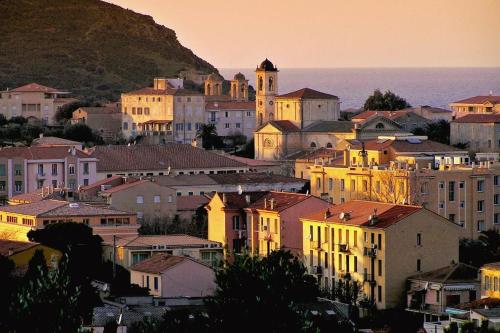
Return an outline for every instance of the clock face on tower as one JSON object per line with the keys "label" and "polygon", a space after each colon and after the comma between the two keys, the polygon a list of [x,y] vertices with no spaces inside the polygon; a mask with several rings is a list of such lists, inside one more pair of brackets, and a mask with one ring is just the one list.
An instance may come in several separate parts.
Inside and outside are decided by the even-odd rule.
{"label": "clock face on tower", "polygon": [[271,105],[273,105],[273,101],[269,101],[269,105],[273,106]]}

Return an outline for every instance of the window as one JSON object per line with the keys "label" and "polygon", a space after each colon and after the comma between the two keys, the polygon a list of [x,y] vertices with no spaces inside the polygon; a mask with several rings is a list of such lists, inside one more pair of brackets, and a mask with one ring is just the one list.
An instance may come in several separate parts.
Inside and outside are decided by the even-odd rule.
{"label": "window", "polygon": [[57,164],[52,164],[51,173],[54,176],[58,174],[58,171]]}
{"label": "window", "polygon": [[477,231],[480,232],[484,231],[485,229],[485,224],[484,220],[478,220],[477,223]]}
{"label": "window", "polygon": [[450,181],[448,185],[448,200],[451,202],[455,201],[455,183],[454,181]]}
{"label": "window", "polygon": [[241,128],[241,123],[236,123],[235,126],[237,128]]}
{"label": "window", "polygon": [[324,267],[327,269],[329,265],[328,264],[328,254],[329,253],[325,252],[324,257]]}
{"label": "window", "polygon": [[417,233],[417,238],[416,242],[417,246],[421,246],[422,244],[422,237],[421,233]]}
{"label": "window", "polygon": [[171,203],[173,202],[173,198],[172,195],[169,195],[168,198],[168,202]]}
{"label": "window", "polygon": [[83,174],[88,175],[89,173],[89,164],[90,163],[86,162],[84,163],[83,164]]}
{"label": "window", "polygon": [[459,188],[462,189],[464,188],[465,184],[465,182],[464,181],[460,181],[459,184]]}
{"label": "window", "polygon": [[142,107],[138,107],[137,110],[137,115],[142,115]]}
{"label": "window", "polygon": [[230,128],[230,124],[228,123],[226,123],[224,124],[226,129]]}
{"label": "window", "polygon": [[229,112],[226,111],[225,114],[225,118],[228,118],[229,116]]}
{"label": "window", "polygon": [[422,266],[421,265],[421,259],[417,259],[417,271],[421,271]]}
{"label": "window", "polygon": [[440,201],[439,204],[439,208],[442,209],[444,208],[444,201]]}
{"label": "window", "polygon": [[353,242],[353,246],[356,247],[357,245],[357,236],[358,238],[357,234],[357,230],[354,230]]}
{"label": "window", "polygon": [[0,176],[5,176],[6,174],[6,168],[5,164],[0,164]]}
{"label": "window", "polygon": [[357,272],[358,271],[358,267],[357,256],[354,256],[353,259],[353,272]]}
{"label": "window", "polygon": [[135,115],[136,115],[136,108],[134,107],[132,107],[132,114]]}
{"label": "window", "polygon": [[44,180],[38,180],[37,183],[37,189],[41,189],[44,185]]}
{"label": "window", "polygon": [[332,191],[333,189],[333,178],[329,178],[328,181],[328,187],[329,191]]}
{"label": "window", "polygon": [[382,276],[383,271],[381,270],[383,270],[382,267],[382,260],[379,259],[378,262],[378,276]]}
{"label": "window", "polygon": [[317,177],[316,180],[317,189],[320,190],[321,188],[321,178],[319,177]]}
{"label": "window", "polygon": [[441,298],[440,295],[441,297],[441,292],[440,290],[436,290],[436,302],[439,303],[441,302]]}
{"label": "window", "polygon": [[379,285],[378,288],[378,301],[379,303],[382,302],[382,286]]}
{"label": "window", "polygon": [[364,192],[368,191],[368,184],[367,180],[363,180],[362,183],[363,191],[366,191]]}
{"label": "window", "polygon": [[138,219],[142,219],[144,216],[143,212],[141,211],[137,211],[137,217]]}
{"label": "window", "polygon": [[439,182],[439,187],[440,189],[444,189],[444,182],[442,181]]}
{"label": "window", "polygon": [[495,176],[494,177],[494,184],[495,186],[499,186],[500,185],[499,180],[499,176],[497,175]]}
{"label": "window", "polygon": [[500,222],[500,215],[499,213],[495,213],[494,216],[494,224],[499,224]]}
{"label": "window", "polygon": [[314,233],[313,226],[310,226],[309,231],[309,240],[312,241],[314,240],[314,235],[313,235]]}
{"label": "window", "polygon": [[69,164],[69,174],[74,175],[75,173],[75,165],[73,164]]}
{"label": "window", "polygon": [[312,267],[314,264],[314,257],[313,250],[310,250],[309,257],[309,265]]}
{"label": "window", "polygon": [[6,182],[4,181],[0,181],[0,191],[5,191],[6,187]]}
{"label": "window", "polygon": [[22,190],[22,181],[15,181],[15,185],[14,188],[15,192],[21,192]]}
{"label": "window", "polygon": [[466,202],[462,201],[460,203],[460,208],[464,208],[465,207],[465,203]]}
{"label": "window", "polygon": [[351,192],[356,190],[356,182],[355,180],[351,180],[350,188]]}
{"label": "window", "polygon": [[188,191],[188,196],[193,196],[194,194],[191,190],[189,193]]}
{"label": "window", "polygon": [[500,201],[500,194],[495,194],[494,197],[494,205],[498,205]]}
{"label": "window", "polygon": [[343,191],[345,190],[345,181],[346,180],[342,179],[340,181],[340,190]]}
{"label": "window", "polygon": [[158,277],[154,277],[154,290],[158,290]]}
{"label": "window", "polygon": [[144,109],[144,113],[145,115],[149,115],[150,114],[150,110],[149,107],[145,107]]}
{"label": "window", "polygon": [[478,180],[477,183],[477,192],[483,192],[484,190],[484,180]]}
{"label": "window", "polygon": [[136,196],[136,203],[139,204],[143,204],[144,202],[144,197],[142,196]]}
{"label": "window", "polygon": [[155,195],[153,199],[154,203],[160,203],[161,201],[160,195]]}
{"label": "window", "polygon": [[22,166],[18,164],[17,163],[14,167],[15,171],[15,176],[19,176],[22,175]]}
{"label": "window", "polygon": [[455,223],[455,214],[449,214],[449,218],[448,216],[449,221]]}
{"label": "window", "polygon": [[232,217],[232,226],[233,230],[240,230],[240,216],[236,215]]}
{"label": "window", "polygon": [[382,234],[378,234],[378,250],[382,250]]}
{"label": "window", "polygon": [[423,194],[427,194],[428,192],[428,183],[426,182],[422,183],[421,182],[420,189],[420,193]]}
{"label": "window", "polygon": [[83,185],[86,186],[90,185],[89,184],[89,180],[90,179],[86,178],[83,180]]}
{"label": "window", "polygon": [[477,203],[477,211],[479,212],[483,212],[484,210],[484,200],[478,200]]}
{"label": "window", "polygon": [[44,174],[44,165],[42,164],[38,164],[37,174],[41,176],[45,175]]}
{"label": "window", "polygon": [[148,276],[150,275],[146,276],[146,286],[149,290],[150,286],[150,276]]}
{"label": "window", "polygon": [[124,130],[128,130],[128,122],[123,122],[123,127],[122,125],[123,129]]}

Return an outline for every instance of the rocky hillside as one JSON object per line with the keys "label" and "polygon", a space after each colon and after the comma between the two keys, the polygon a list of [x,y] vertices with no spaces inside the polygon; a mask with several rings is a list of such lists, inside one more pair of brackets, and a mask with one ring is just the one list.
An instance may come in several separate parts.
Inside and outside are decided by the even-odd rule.
{"label": "rocky hillside", "polygon": [[144,86],[151,85],[153,76],[171,76],[184,69],[198,69],[209,73],[215,71],[214,67],[180,44],[174,31],[155,23],[152,17],[144,15],[98,0],[0,0],[0,89],[10,88],[32,82],[72,91],[76,97],[93,97],[99,99],[117,99],[121,92]]}

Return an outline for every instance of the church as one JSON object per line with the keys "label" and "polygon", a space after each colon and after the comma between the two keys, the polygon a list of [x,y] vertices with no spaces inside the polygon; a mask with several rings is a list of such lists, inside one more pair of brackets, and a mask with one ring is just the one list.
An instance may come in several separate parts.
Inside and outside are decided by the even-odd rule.
{"label": "church", "polygon": [[278,68],[266,58],[256,69],[256,128],[254,134],[255,160],[293,160],[295,155],[322,147],[343,150],[348,144],[347,140],[357,139],[362,140],[376,138],[380,135],[396,135],[404,132],[399,124],[385,117],[380,116],[373,117],[364,122],[340,121],[340,101],[337,96],[321,92],[308,88],[304,88],[293,92],[282,94],[278,94]]}

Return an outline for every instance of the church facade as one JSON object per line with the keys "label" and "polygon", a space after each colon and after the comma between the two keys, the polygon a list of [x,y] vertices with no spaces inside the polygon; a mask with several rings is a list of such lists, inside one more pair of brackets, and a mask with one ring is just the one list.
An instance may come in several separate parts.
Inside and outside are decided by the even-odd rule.
{"label": "church facade", "polygon": [[340,102],[339,97],[307,88],[280,95],[278,91],[278,68],[266,58],[256,69],[256,128],[254,135],[255,158],[261,160],[292,160],[294,154],[323,147],[344,150],[347,140],[357,139],[361,140],[375,138],[381,135],[392,135],[403,132],[401,126],[395,122],[383,117],[374,117],[362,123],[356,123],[340,120]]}

